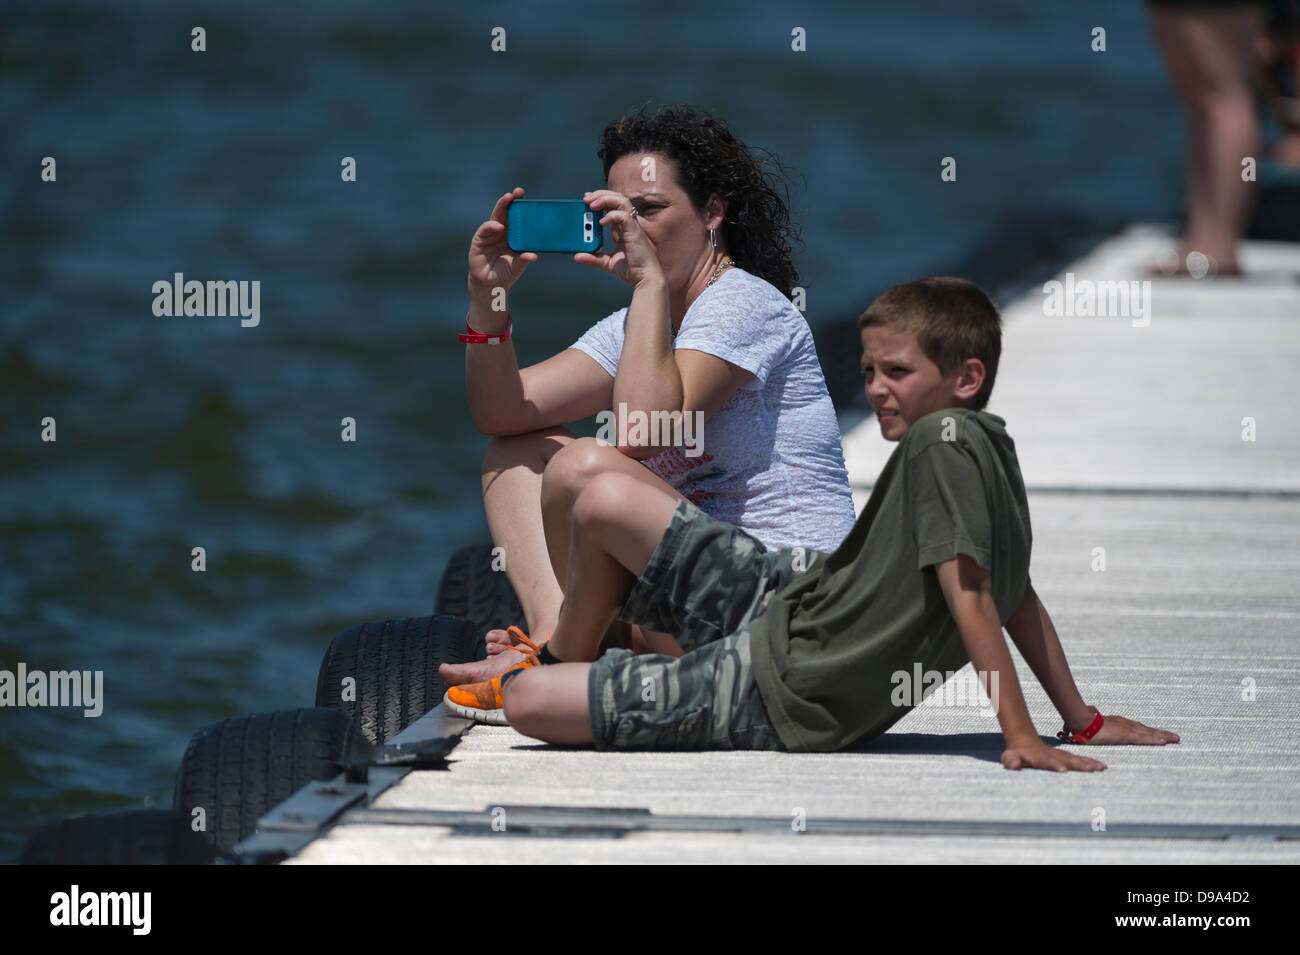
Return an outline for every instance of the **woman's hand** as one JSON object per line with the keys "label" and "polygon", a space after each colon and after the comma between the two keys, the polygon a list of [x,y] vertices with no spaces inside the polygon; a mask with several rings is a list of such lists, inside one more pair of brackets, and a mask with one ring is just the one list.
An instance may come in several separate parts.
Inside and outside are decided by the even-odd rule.
{"label": "woman's hand", "polygon": [[592,210],[606,210],[599,224],[609,227],[617,249],[611,254],[576,253],[573,261],[594,266],[617,276],[632,285],[639,285],[643,280],[663,278],[655,247],[643,229],[631,202],[625,195],[605,189],[585,193],[583,199]]}
{"label": "woman's hand", "polygon": [[479,226],[472,239],[468,257],[469,269],[469,290],[472,304],[476,298],[488,300],[494,288],[509,289],[522,274],[528,264],[539,259],[536,252],[517,253],[507,243],[508,209],[513,200],[524,197],[523,187],[516,187],[513,191],[502,196],[495,205],[490,218]]}

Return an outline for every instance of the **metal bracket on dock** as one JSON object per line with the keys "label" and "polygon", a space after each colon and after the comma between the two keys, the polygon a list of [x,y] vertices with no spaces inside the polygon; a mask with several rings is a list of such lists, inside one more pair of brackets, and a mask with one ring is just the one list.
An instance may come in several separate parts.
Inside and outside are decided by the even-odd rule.
{"label": "metal bracket on dock", "polygon": [[414,769],[428,769],[440,767],[445,761],[445,757],[454,747],[459,737],[439,737],[408,743],[390,743],[380,750],[370,765],[377,767],[405,766]]}
{"label": "metal bracket on dock", "polygon": [[332,780],[312,782],[301,788],[260,818],[256,832],[236,845],[235,850],[247,863],[277,863],[296,853],[322,834],[348,809],[368,804],[415,769],[431,769],[441,766],[464,732],[474,725],[472,721],[453,716],[440,703],[376,751],[372,759],[352,764]]}

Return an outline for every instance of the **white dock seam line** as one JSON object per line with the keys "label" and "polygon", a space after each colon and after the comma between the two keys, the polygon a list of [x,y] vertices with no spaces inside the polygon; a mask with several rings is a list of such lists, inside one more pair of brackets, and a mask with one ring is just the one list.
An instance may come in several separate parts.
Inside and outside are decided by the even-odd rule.
{"label": "white dock seam line", "polygon": [[[1118,840],[1147,839],[1214,841],[1251,839],[1286,842],[1300,841],[1300,825],[1262,824],[1113,823],[1099,834],[1088,821],[1068,823],[1047,821],[833,818],[806,821],[807,834],[858,836],[996,836],[1014,838],[1071,837]],[[510,834],[552,837],[570,835],[620,837],[635,832],[733,832],[737,834],[783,834],[791,832],[789,817],[771,817],[703,815],[658,815],[641,808],[527,807],[503,807],[510,814]],[[492,832],[491,811],[359,808],[347,813],[342,825],[400,825],[451,828],[451,835],[478,836]]]}

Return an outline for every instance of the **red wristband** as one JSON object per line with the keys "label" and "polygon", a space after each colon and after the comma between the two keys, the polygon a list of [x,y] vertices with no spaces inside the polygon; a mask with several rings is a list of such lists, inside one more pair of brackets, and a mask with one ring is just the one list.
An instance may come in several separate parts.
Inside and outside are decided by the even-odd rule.
{"label": "red wristband", "polygon": [[499,344],[509,339],[511,335],[512,320],[507,312],[507,325],[503,333],[496,335],[488,335],[474,330],[469,324],[467,312],[466,325],[466,333],[460,334],[459,339],[460,343],[475,344]]}
{"label": "red wristband", "polygon": [[1057,734],[1057,738],[1073,743],[1085,743],[1095,736],[1100,730],[1104,722],[1103,716],[1097,708],[1090,707],[1095,712],[1095,717],[1086,729],[1076,734],[1069,734],[1067,725]]}

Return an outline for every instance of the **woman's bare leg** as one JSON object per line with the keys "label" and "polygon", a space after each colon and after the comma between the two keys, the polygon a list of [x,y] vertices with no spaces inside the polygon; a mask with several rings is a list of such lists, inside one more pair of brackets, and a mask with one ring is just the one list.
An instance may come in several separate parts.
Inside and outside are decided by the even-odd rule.
{"label": "woman's bare leg", "polygon": [[566,580],[574,508],[580,494],[596,476],[606,473],[624,474],[676,500],[683,499],[677,491],[638,461],[623,454],[616,447],[593,438],[579,438],[570,442],[550,459],[541,482],[541,506],[546,545],[556,580]]}
{"label": "woman's bare leg", "polygon": [[570,550],[566,578],[566,596],[550,646],[552,654],[567,662],[593,661],[606,631],[645,568],[670,523],[679,499],[626,474],[610,471],[594,476],[575,500],[570,521]]}
{"label": "woman's bare leg", "polygon": [[[677,501],[682,499],[682,495],[638,461],[623,454],[611,445],[592,438],[580,438],[568,444],[551,458],[543,475],[542,490],[542,507],[546,542],[555,576],[559,580],[567,580],[571,530],[575,506],[580,495],[594,477],[601,474],[614,473],[625,475]],[[656,633],[613,619],[607,631],[607,637],[614,639],[606,645],[627,646],[638,653],[651,652],[680,656],[682,652],[672,635]],[[637,506],[630,499],[627,506]]]}
{"label": "woman's bare leg", "polygon": [[482,482],[485,510],[493,544],[504,548],[505,571],[523,608],[529,634],[544,633],[553,629],[562,599],[559,580],[552,571],[543,523],[542,500],[543,475],[553,457],[578,439],[567,428],[558,427],[518,436],[492,439],[485,453]]}
{"label": "woman's bare leg", "polygon": [[[502,547],[506,574],[523,608],[527,633],[542,636],[554,630],[563,594],[552,568],[543,528],[541,497],[543,473],[552,457],[577,438],[562,426],[514,436],[491,438],[483,458],[482,483],[486,516],[494,545]],[[492,678],[525,658],[524,654],[510,648],[480,661],[463,664],[443,664],[438,671],[448,686]],[[504,639],[503,632],[492,632],[488,639]]]}

